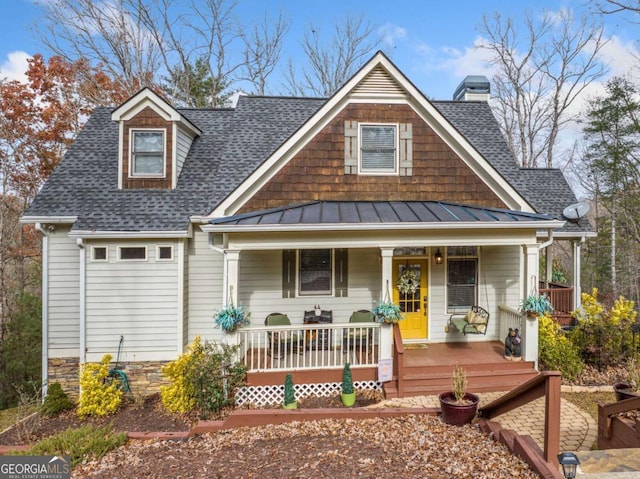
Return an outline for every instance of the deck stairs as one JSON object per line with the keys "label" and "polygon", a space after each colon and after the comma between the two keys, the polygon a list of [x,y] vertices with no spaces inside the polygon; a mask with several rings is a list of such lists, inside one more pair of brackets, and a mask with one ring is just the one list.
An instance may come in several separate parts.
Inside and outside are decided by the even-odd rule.
{"label": "deck stairs", "polygon": [[[530,379],[538,375],[533,362],[527,361],[508,361],[500,357],[494,362],[486,362],[474,364],[464,364],[468,382],[467,391],[474,392],[509,391]],[[424,395],[435,395],[451,390],[451,381],[454,365],[436,365],[408,364],[403,367],[402,394],[399,393],[397,376],[393,381],[384,384],[384,390],[386,398],[406,397]]]}

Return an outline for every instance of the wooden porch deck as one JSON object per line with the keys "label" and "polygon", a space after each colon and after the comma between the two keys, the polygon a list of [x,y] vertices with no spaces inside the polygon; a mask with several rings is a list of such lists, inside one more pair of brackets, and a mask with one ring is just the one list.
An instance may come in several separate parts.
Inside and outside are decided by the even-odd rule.
{"label": "wooden porch deck", "polygon": [[430,344],[423,348],[412,349],[411,345],[405,345],[404,352],[396,352],[396,356],[402,356],[398,362],[400,366],[394,381],[384,384],[385,394],[389,397],[400,397],[435,394],[450,390],[453,368],[457,365],[463,366],[467,374],[469,392],[509,391],[538,375],[532,361],[509,361],[504,358],[504,345],[498,341],[490,342],[467,342]]}
{"label": "wooden porch deck", "polygon": [[[525,361],[509,361],[504,358],[504,346],[500,341],[484,342],[439,343],[416,346],[406,345],[402,353],[395,352],[394,362],[401,363],[400,377],[395,376],[392,381],[383,383],[385,394],[388,398],[438,394],[451,389],[451,379],[454,366],[460,365],[466,370],[468,381],[468,391],[474,392],[509,391],[538,375],[533,362]],[[285,374],[291,373],[296,384],[308,383],[339,382],[342,376],[342,368],[320,368],[316,369],[249,372],[246,383],[253,386],[279,384],[283,382]],[[377,366],[356,366],[351,370],[355,381],[370,381],[377,379]]]}

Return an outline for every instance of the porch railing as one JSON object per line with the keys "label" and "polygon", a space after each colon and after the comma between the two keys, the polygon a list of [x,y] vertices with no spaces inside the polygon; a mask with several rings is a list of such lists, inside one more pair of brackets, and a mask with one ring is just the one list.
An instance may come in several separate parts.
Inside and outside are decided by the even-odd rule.
{"label": "porch railing", "polygon": [[271,326],[239,328],[234,339],[240,346],[239,354],[244,360],[249,372],[260,372],[269,371],[342,368],[347,361],[354,367],[365,367],[377,366],[380,340],[380,323],[363,323],[323,324],[314,324],[283,326]]}
{"label": "porch railing", "polygon": [[552,316],[562,325],[568,325],[571,320],[571,314],[574,309],[574,287],[566,286],[557,286],[549,285],[550,287],[546,288],[542,288],[539,290],[540,294],[546,294],[549,298],[553,308]]}
{"label": "porch railing", "polygon": [[503,343],[508,333],[509,328],[518,329],[522,335],[524,328],[524,317],[520,311],[505,305],[498,305],[499,313],[499,338]]}

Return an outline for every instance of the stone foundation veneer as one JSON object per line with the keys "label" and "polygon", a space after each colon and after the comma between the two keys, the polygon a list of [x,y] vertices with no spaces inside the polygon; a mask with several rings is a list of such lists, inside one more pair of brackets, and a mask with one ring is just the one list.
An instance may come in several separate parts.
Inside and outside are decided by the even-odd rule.
{"label": "stone foundation veneer", "polygon": [[[125,363],[121,367],[126,374],[134,396],[144,395],[144,396],[159,392],[160,386],[168,384],[168,382],[161,372],[161,367],[168,363],[168,361],[162,361],[150,362],[131,362]],[[59,382],[63,388],[71,398],[77,399],[79,392],[79,358],[55,358],[48,361],[48,379],[49,384]]]}

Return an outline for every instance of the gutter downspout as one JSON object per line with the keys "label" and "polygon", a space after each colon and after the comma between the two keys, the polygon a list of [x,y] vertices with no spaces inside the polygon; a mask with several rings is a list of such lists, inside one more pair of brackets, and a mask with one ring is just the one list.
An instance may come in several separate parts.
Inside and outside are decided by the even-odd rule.
{"label": "gutter downspout", "polygon": [[79,361],[80,365],[84,364],[86,361],[86,259],[84,239],[80,238],[76,238],[76,243],[79,248],[79,297],[79,311],[80,333],[79,343],[80,347]]}
{"label": "gutter downspout", "polygon": [[48,388],[48,318],[49,286],[49,234],[43,227],[41,223],[35,223],[35,229],[43,235],[42,242],[42,289],[41,293],[42,309],[41,313],[42,319],[42,343],[41,364],[42,386],[42,401],[46,397]]}
{"label": "gutter downspout", "polygon": [[548,229],[548,233],[549,239],[545,242],[538,245],[538,249],[541,250],[549,246],[553,243],[554,239],[553,231],[552,229]]}
{"label": "gutter downspout", "polygon": [[214,245],[212,233],[208,233],[208,245],[210,249],[214,251],[223,255],[223,277],[222,292],[223,296],[221,305],[225,306],[227,301],[225,294],[228,288],[228,277],[227,279],[228,271],[228,263],[227,263],[225,250]]}

